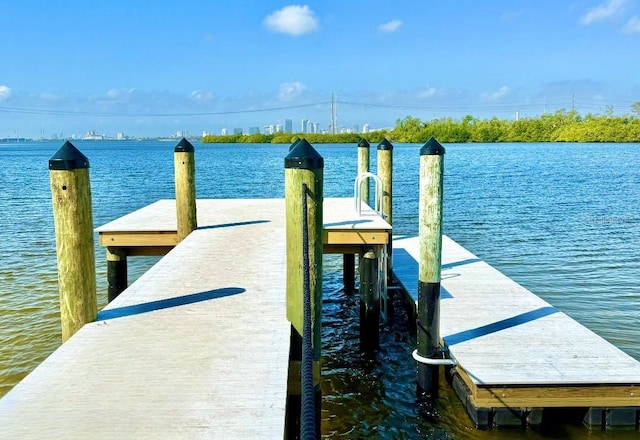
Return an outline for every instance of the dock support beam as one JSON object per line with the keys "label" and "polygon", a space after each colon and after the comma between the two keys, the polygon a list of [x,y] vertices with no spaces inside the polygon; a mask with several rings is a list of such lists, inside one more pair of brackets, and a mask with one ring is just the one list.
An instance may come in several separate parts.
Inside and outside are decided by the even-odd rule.
{"label": "dock support beam", "polygon": [[379,347],[380,300],[380,293],[378,287],[378,259],[374,250],[367,250],[361,258],[359,267],[360,269],[360,346],[363,351],[373,351]]}
{"label": "dock support beam", "polygon": [[92,211],[89,172],[89,160],[68,141],[49,160],[50,179],[52,195],[58,269],[62,333],[62,342],[66,341],[86,323],[94,321],[97,316],[96,282]]}
{"label": "dock support beam", "polygon": [[127,288],[128,284],[127,256],[125,251],[123,249],[107,247],[107,262],[108,302],[113,300],[122,292]]}
{"label": "dock support beam", "polygon": [[178,241],[180,242],[194,230],[197,228],[196,198],[195,175],[195,150],[192,144],[184,138],[176,146],[174,152],[175,185]]}
{"label": "dock support beam", "polygon": [[[439,344],[440,292],[441,270],[442,230],[443,173],[444,154],[446,150],[432,137],[420,150],[419,231],[420,258],[419,265],[417,327],[417,351],[420,356],[435,359],[440,357]],[[438,397],[438,366],[418,363],[418,393],[434,398]]]}
{"label": "dock support beam", "polygon": [[[296,413],[300,416],[300,407],[313,398],[314,408],[316,437],[320,439],[321,402],[320,374],[321,344],[322,283],[323,225],[323,180],[324,160],[305,139],[300,139],[284,160],[285,168],[286,255],[287,259],[286,275],[287,318],[292,324],[289,388],[287,407],[287,432],[291,438],[298,438],[301,427],[307,424],[296,419]],[[311,335],[304,334],[303,313],[303,237],[302,206],[303,184],[306,184],[308,239],[309,285],[311,296]],[[300,372],[304,366],[299,367],[303,352],[300,347],[310,336],[312,338],[313,358],[313,396],[295,395],[295,391],[302,388]]]}
{"label": "dock support beam", "polygon": [[[382,197],[383,215],[386,221],[393,226],[393,149],[393,145],[385,138],[377,145],[377,167],[378,175],[382,182]],[[392,239],[390,239],[387,248],[387,268],[388,276],[391,277],[392,271]]]}

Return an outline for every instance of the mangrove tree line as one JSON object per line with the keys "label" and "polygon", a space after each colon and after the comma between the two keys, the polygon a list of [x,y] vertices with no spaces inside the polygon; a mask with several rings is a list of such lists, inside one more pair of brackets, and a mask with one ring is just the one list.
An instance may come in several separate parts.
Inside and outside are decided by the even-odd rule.
{"label": "mangrove tree line", "polygon": [[393,142],[404,143],[422,143],[433,137],[445,143],[480,142],[484,143],[499,142],[640,142],[640,116],[614,116],[611,111],[604,115],[591,115],[581,116],[575,111],[560,110],[555,112],[532,118],[521,118],[517,120],[507,120],[495,118],[481,119],[468,115],[461,119],[445,118],[426,121],[410,116],[397,120],[394,128],[390,130],[378,130],[364,135],[356,133],[332,134],[294,134],[288,133],[220,136],[216,135],[208,135],[203,138],[203,142],[220,143],[292,143],[297,137],[303,137],[312,143],[355,143],[363,136],[373,143],[381,141],[385,137]]}

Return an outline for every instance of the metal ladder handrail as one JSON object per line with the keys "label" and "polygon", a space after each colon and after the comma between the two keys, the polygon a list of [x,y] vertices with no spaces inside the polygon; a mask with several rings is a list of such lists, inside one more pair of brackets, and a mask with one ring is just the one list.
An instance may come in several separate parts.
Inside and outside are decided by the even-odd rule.
{"label": "metal ladder handrail", "polygon": [[375,204],[374,210],[384,219],[383,206],[383,182],[379,176],[370,172],[363,172],[356,177],[354,184],[354,194],[355,208],[358,215],[361,216],[361,204],[362,200],[361,189],[362,184],[366,179],[371,178],[375,180]]}
{"label": "metal ladder handrail", "polygon": [[[361,190],[362,183],[367,179],[372,178],[375,182],[375,199],[374,209],[379,216],[386,220],[383,209],[383,182],[379,176],[370,172],[362,172],[356,178],[354,184],[354,194],[355,208],[358,216],[362,216],[361,209],[362,203]],[[379,290],[380,288],[381,317],[383,321],[387,321],[388,313],[387,274],[387,251],[386,246],[381,249],[379,257],[378,275]]]}

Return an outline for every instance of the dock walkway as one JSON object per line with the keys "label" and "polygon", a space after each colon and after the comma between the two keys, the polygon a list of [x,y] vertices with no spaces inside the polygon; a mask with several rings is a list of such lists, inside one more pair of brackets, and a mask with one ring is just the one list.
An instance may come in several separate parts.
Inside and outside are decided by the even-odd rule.
{"label": "dock walkway", "polygon": [[[86,325],[0,401],[0,425],[3,438],[80,438],[103,439],[132,438],[174,439],[213,438],[282,438],[284,432],[290,329],[285,310],[285,242],[284,200],[218,200],[198,205],[199,227],[99,313],[98,321]],[[147,227],[158,230],[154,221],[168,214],[160,211],[154,217],[148,209]]]}
{"label": "dock walkway", "polygon": [[[605,408],[624,407],[628,409],[629,425],[636,425],[640,403],[640,363],[636,360],[489,265],[446,236],[443,238],[440,316],[440,335],[445,347],[456,362],[455,374],[462,382],[454,382],[470,413],[477,423],[495,408],[523,408],[572,407],[593,408],[595,419],[599,419],[599,411]],[[394,239],[394,274],[417,305],[419,246],[418,237]]]}
{"label": "dock walkway", "polygon": [[[0,400],[0,427],[3,438],[80,438],[103,439],[130,438],[176,439],[211,438],[240,439],[284,438],[289,366],[290,323],[286,319],[285,199],[206,199],[197,201],[198,228],[177,245],[175,200],[161,200],[97,228],[100,244],[123,251],[127,255],[166,255],[100,312],[97,321],[86,325]],[[352,198],[328,198],[324,200],[323,237],[325,252],[339,253],[359,252],[363,246],[383,247],[387,244],[391,226],[364,204],[358,217]]]}

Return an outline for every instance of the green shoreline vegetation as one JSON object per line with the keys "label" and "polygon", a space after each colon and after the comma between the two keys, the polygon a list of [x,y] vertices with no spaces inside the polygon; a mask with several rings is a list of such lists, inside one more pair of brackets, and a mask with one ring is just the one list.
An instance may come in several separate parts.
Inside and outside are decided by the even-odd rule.
{"label": "green shoreline vegetation", "polygon": [[[422,143],[433,137],[444,143],[461,143],[476,142],[480,143],[511,142],[640,142],[640,117],[631,115],[627,116],[614,116],[610,108],[605,116],[589,114],[582,116],[575,111],[559,110],[552,114],[546,114],[533,118],[522,118],[512,121],[495,118],[487,119],[479,119],[469,115],[461,119],[445,118],[425,121],[409,116],[397,120],[394,129],[373,131],[365,134],[353,133],[329,134],[287,133],[242,135],[244,134],[224,135],[208,135],[202,138],[202,143],[291,143],[301,136],[311,143],[354,143],[365,137],[371,142],[380,142],[383,138],[400,143]],[[640,115],[640,105],[634,107],[634,111]]]}

